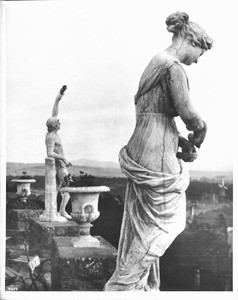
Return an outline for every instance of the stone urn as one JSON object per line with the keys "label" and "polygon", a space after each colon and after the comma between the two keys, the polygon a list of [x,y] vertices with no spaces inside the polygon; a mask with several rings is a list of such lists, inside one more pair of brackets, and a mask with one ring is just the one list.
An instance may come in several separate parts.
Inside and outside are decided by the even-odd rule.
{"label": "stone urn", "polygon": [[31,183],[37,182],[34,180],[36,179],[26,178],[21,178],[17,179],[14,179],[10,181],[15,183],[17,187],[17,192],[15,193],[19,196],[20,196],[21,201],[26,202],[26,201],[28,197],[31,193]]}
{"label": "stone urn", "polygon": [[71,198],[72,208],[71,216],[74,221],[79,224],[79,236],[71,239],[73,246],[81,248],[86,247],[100,247],[100,243],[98,239],[90,235],[90,228],[94,225],[90,224],[99,217],[100,213],[98,210],[98,206],[99,194],[102,192],[107,192],[111,190],[105,186],[89,186],[87,187],[65,187],[60,189],[60,192],[68,192]]}

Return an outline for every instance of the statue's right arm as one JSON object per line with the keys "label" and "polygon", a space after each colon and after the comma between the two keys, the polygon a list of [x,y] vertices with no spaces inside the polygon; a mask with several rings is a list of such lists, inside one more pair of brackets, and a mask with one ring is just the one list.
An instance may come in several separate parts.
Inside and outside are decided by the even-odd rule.
{"label": "statue's right arm", "polygon": [[56,97],[53,108],[52,113],[52,117],[56,117],[56,118],[58,117],[59,107],[59,102],[63,96],[62,94],[61,96],[60,92]]}
{"label": "statue's right arm", "polygon": [[61,89],[59,93],[56,97],[53,108],[52,113],[52,117],[56,117],[57,119],[58,115],[59,107],[59,103],[65,92],[67,88],[67,87],[65,84]]}
{"label": "statue's right arm", "polygon": [[195,146],[200,147],[205,138],[206,132],[206,128],[207,128],[205,123],[195,109],[192,103],[190,98],[186,74],[182,68],[179,64],[175,64],[170,67],[170,84],[169,84],[171,96],[172,96],[175,107],[178,113],[182,120],[185,124],[188,131],[193,131],[193,133],[189,134],[189,139]]}

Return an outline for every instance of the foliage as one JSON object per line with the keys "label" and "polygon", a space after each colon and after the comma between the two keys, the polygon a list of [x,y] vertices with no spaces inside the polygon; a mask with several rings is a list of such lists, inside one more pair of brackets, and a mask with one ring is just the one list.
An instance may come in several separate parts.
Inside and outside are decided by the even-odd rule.
{"label": "foliage", "polygon": [[69,186],[72,187],[77,187],[90,186],[94,186],[99,185],[96,182],[96,178],[93,176],[88,174],[81,171],[79,176],[73,175],[72,177],[72,181],[71,181]]}
{"label": "foliage", "polygon": [[[116,178],[96,177],[80,171],[79,176],[73,175],[72,177],[76,185],[70,184],[70,186],[91,186],[104,185],[108,186],[113,194],[119,194],[123,201],[124,199],[127,181],[127,178]],[[214,192],[217,196],[220,190],[218,182],[214,182],[203,180],[205,181],[199,180],[191,180],[190,184],[186,192],[187,198],[194,202],[199,201],[206,193],[210,198]],[[34,189],[44,189],[45,180],[45,176],[37,176],[39,175],[33,177],[36,181],[33,186]],[[11,183],[11,180],[15,178],[9,175],[6,179],[7,192],[16,192],[16,188],[15,184]],[[232,202],[233,196],[233,183],[227,183],[226,197],[227,201]]]}
{"label": "foliage", "polygon": [[28,173],[24,171],[23,173],[22,171],[23,175],[18,178],[20,179],[32,179],[32,177],[26,174]]}
{"label": "foliage", "polygon": [[[214,193],[214,194],[218,195],[220,190],[219,183],[217,182],[213,182],[197,180],[192,180],[190,183],[188,188],[186,192],[187,198],[192,200],[193,201],[199,201],[202,197],[204,194],[211,195]],[[226,184],[227,187],[226,196],[226,197],[228,201],[232,201],[233,197],[233,184],[231,183]]]}

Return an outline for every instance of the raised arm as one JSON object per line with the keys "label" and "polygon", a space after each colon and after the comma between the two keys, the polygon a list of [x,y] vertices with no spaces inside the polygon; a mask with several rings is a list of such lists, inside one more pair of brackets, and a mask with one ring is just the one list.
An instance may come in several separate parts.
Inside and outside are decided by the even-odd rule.
{"label": "raised arm", "polygon": [[59,107],[59,102],[63,96],[65,91],[66,91],[67,87],[65,84],[61,89],[59,93],[56,97],[53,108],[52,113],[52,117],[56,117],[56,118],[58,117]]}
{"label": "raised arm", "polygon": [[188,131],[194,131],[188,135],[189,140],[198,148],[203,142],[205,138],[207,128],[205,123],[196,111],[191,102],[189,92],[186,74],[183,69],[179,64],[175,64],[170,67],[170,92],[172,96],[175,107],[178,113],[182,120],[185,124]]}

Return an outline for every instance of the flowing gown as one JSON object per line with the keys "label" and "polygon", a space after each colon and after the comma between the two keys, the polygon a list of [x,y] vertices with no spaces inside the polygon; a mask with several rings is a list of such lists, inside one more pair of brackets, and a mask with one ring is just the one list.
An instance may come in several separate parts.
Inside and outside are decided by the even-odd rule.
{"label": "flowing gown", "polygon": [[[185,192],[189,183],[189,174],[181,160],[176,157],[179,137],[174,118],[179,115],[180,108],[175,106],[171,93],[170,68],[175,64],[183,72],[183,68],[177,59],[165,53],[160,53],[153,58],[142,75],[137,93],[135,97],[136,117],[136,124],[134,132],[127,145],[122,148],[119,154],[119,160],[122,171],[128,178],[124,207],[124,211],[119,244],[116,270],[103,289],[109,291],[148,290],[159,290],[160,283],[159,264],[159,259],[177,236],[184,230],[186,221],[186,203]],[[190,112],[188,110],[185,115],[189,116]],[[191,118],[195,118],[192,111]],[[189,109],[185,106],[183,110]]]}

